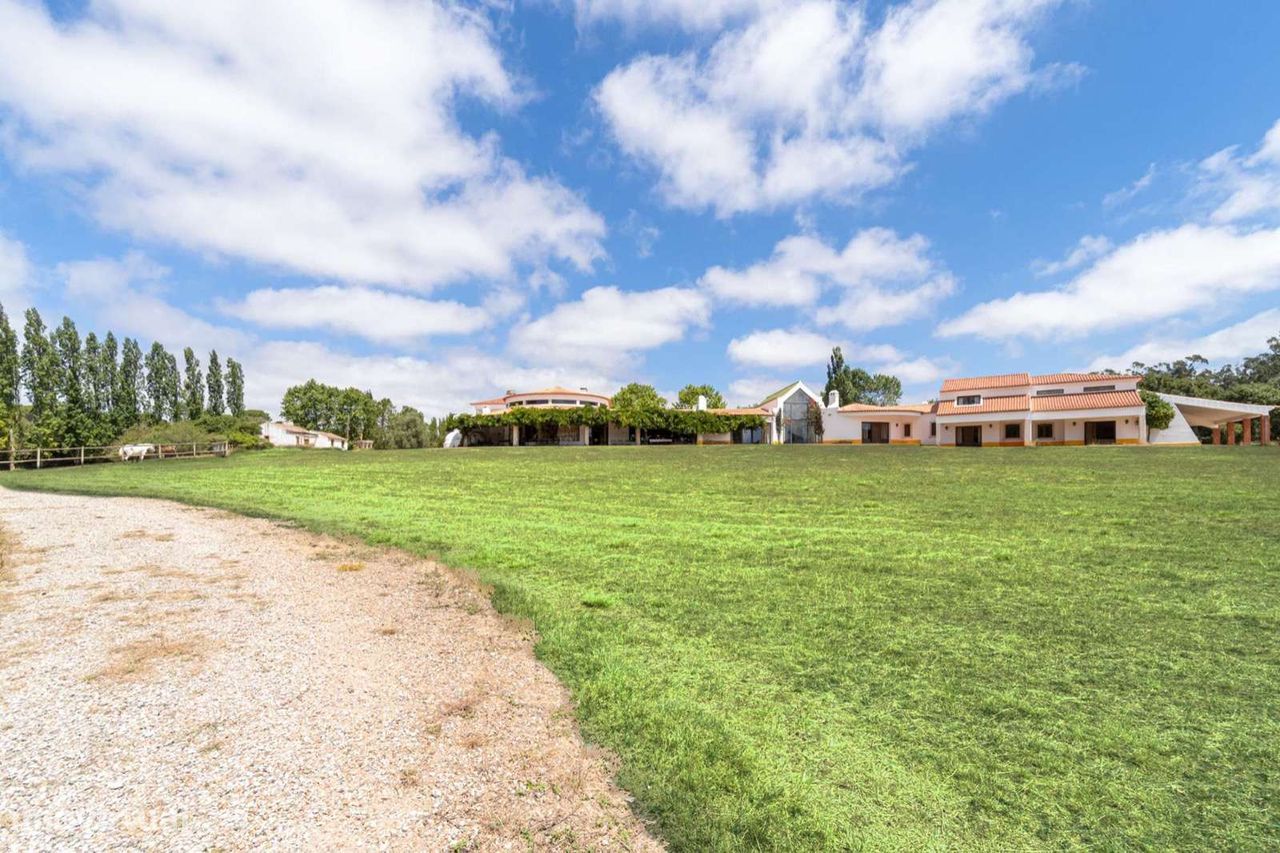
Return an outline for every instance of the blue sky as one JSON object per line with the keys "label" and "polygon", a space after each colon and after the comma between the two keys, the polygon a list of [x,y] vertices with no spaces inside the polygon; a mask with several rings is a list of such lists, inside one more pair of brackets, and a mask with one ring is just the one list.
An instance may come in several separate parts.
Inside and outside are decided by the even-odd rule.
{"label": "blue sky", "polygon": [[29,304],[93,330],[229,354],[245,362],[250,402],[274,410],[284,386],[308,378],[359,386],[437,414],[505,389],[561,384],[608,390],[637,379],[670,394],[687,382],[713,382],[732,403],[749,403],[793,377],[819,384],[829,347],[842,344],[852,363],[902,376],[909,398],[927,398],[946,375],[1127,366],[1199,352],[1219,363],[1261,351],[1280,323],[1280,4],[1234,3],[1230,15],[1190,2],[1153,4],[986,0],[854,4],[822,0],[591,0],[469,4],[322,0],[298,20],[294,3],[0,2],[0,300],[11,315]]}

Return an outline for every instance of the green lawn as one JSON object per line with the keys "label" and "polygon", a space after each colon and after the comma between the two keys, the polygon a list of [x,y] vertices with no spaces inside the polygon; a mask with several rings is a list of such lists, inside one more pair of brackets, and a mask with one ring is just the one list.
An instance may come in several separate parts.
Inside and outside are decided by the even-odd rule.
{"label": "green lawn", "polygon": [[575,693],[585,734],[622,755],[621,779],[675,850],[1001,848],[1276,849],[1280,840],[1280,455],[1276,448],[959,450],[852,447],[671,447],[245,454],[230,459],[104,466],[0,475],[0,484],[90,493],[151,495],[292,519],[319,530],[355,534],[479,570],[502,609],[532,617],[541,634],[540,655]]}

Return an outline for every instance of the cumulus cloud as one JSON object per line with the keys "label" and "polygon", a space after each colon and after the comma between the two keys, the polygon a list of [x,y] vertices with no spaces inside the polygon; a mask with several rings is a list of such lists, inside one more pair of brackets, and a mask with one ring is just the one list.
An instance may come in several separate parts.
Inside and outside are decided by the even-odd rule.
{"label": "cumulus cloud", "polygon": [[1270,338],[1280,336],[1280,309],[1267,309],[1241,322],[1198,337],[1157,335],[1117,355],[1102,356],[1092,361],[1089,370],[1126,369],[1135,362],[1150,364],[1172,361],[1190,355],[1199,355],[1213,362],[1232,361],[1264,351]]}
{"label": "cumulus cloud", "polygon": [[680,340],[692,329],[709,325],[710,300],[699,290],[671,287],[647,291],[629,292],[613,287],[596,287],[585,291],[579,299],[561,303],[548,313],[512,328],[508,344],[513,353],[534,364],[594,365],[602,368],[613,367],[638,353]]}
{"label": "cumulus cloud", "polygon": [[11,325],[17,322],[14,318],[27,307],[29,298],[28,291],[34,277],[34,268],[29,258],[24,244],[0,231],[0,302],[9,316]]}
{"label": "cumulus cloud", "polygon": [[1006,98],[1065,76],[1061,67],[1037,69],[1025,37],[1043,13],[1059,0],[916,0],[890,10],[878,28],[869,28],[859,6],[831,0],[760,4],[742,26],[726,31],[707,50],[640,57],[610,73],[596,90],[596,102],[621,149],[659,171],[661,192],[669,204],[692,209],[713,208],[720,217],[819,198],[852,201],[863,191],[888,184],[910,167],[905,156],[931,132],[957,118],[983,115]]}
{"label": "cumulus cloud", "polygon": [[24,169],[74,177],[99,223],[142,237],[350,283],[424,287],[462,278],[510,278],[520,265],[560,261],[586,268],[600,255],[604,223],[576,195],[551,179],[531,176],[501,152],[496,136],[468,136],[455,119],[456,104],[464,98],[501,110],[516,108],[521,97],[482,18],[452,3],[322,0],[301,6],[282,0],[233,0],[216,3],[142,3],[100,0],[71,22],[55,22],[40,5],[0,0],[0,94],[9,153]]}
{"label": "cumulus cloud", "polygon": [[699,283],[722,301],[753,306],[785,306],[804,307],[816,305],[825,293],[836,293],[836,302],[818,307],[815,318],[823,325],[840,325],[853,330],[863,331],[898,324],[927,314],[937,302],[956,291],[955,279],[928,256],[929,242],[921,235],[902,237],[887,228],[869,228],[855,234],[843,248],[832,247],[816,237],[801,234],[779,241],[771,258],[742,269],[710,268]]}
{"label": "cumulus cloud", "polygon": [[673,25],[684,29],[698,31],[715,29],[731,21],[745,17],[760,10],[777,4],[778,0],[574,0],[573,5],[577,19],[585,25],[611,20],[633,26],[646,25]]}
{"label": "cumulus cloud", "polygon": [[1088,262],[1108,252],[1112,247],[1111,241],[1103,235],[1094,236],[1087,235],[1082,237],[1066,256],[1056,261],[1036,260],[1030,266],[1037,276],[1044,277],[1056,275],[1063,272],[1079,268]]}
{"label": "cumulus cloud", "polygon": [[1280,119],[1271,128],[1256,151],[1249,156],[1241,157],[1236,147],[1227,148],[1208,157],[1199,164],[1201,188],[1203,192],[1219,198],[1220,202],[1211,215],[1212,221],[1219,223],[1235,222],[1260,216],[1280,214]]}
{"label": "cumulus cloud", "polygon": [[731,340],[726,350],[731,360],[742,365],[759,366],[781,369],[820,364],[826,361],[837,342],[817,333],[796,329],[777,329],[765,331],[756,331],[742,337]]}
{"label": "cumulus cloud", "polygon": [[939,327],[942,337],[969,335],[995,340],[1024,336],[1040,340],[1080,337],[1091,333],[1147,323],[1218,304],[1224,299],[1280,289],[1280,229],[1240,230],[1232,227],[1189,224],[1174,229],[1150,231],[1107,254],[1062,287],[1046,291],[1020,292],[1010,297],[984,302]]}
{"label": "cumulus cloud", "polygon": [[399,344],[414,343],[430,336],[470,334],[488,326],[494,321],[494,313],[482,306],[472,306],[454,301],[434,301],[362,287],[321,286],[313,288],[258,289],[238,301],[221,303],[222,312],[262,327],[282,329],[317,329],[358,336],[375,342]]}

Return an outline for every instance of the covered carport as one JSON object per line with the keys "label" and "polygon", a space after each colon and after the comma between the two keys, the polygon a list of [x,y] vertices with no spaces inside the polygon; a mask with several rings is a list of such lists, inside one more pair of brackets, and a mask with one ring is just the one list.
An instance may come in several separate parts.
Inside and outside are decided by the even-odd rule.
{"label": "covered carport", "polygon": [[1187,444],[1200,441],[1193,428],[1199,427],[1210,430],[1211,444],[1250,444],[1256,429],[1261,444],[1270,444],[1271,425],[1270,420],[1272,407],[1268,406],[1160,393],[1161,398],[1173,405],[1176,414],[1173,422],[1164,430],[1152,430],[1151,444]]}

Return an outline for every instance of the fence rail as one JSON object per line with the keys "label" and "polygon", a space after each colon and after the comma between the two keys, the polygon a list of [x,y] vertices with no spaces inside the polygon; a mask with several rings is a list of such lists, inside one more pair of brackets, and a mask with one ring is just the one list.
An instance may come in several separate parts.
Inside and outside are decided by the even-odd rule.
{"label": "fence rail", "polygon": [[[0,452],[0,467],[9,470],[24,468],[41,469],[45,468],[127,461],[136,462],[223,456],[228,456],[230,451],[228,442],[184,443],[60,447],[7,449]],[[123,447],[130,447],[136,450],[127,457],[121,451]],[[145,452],[136,452],[145,447]]]}

